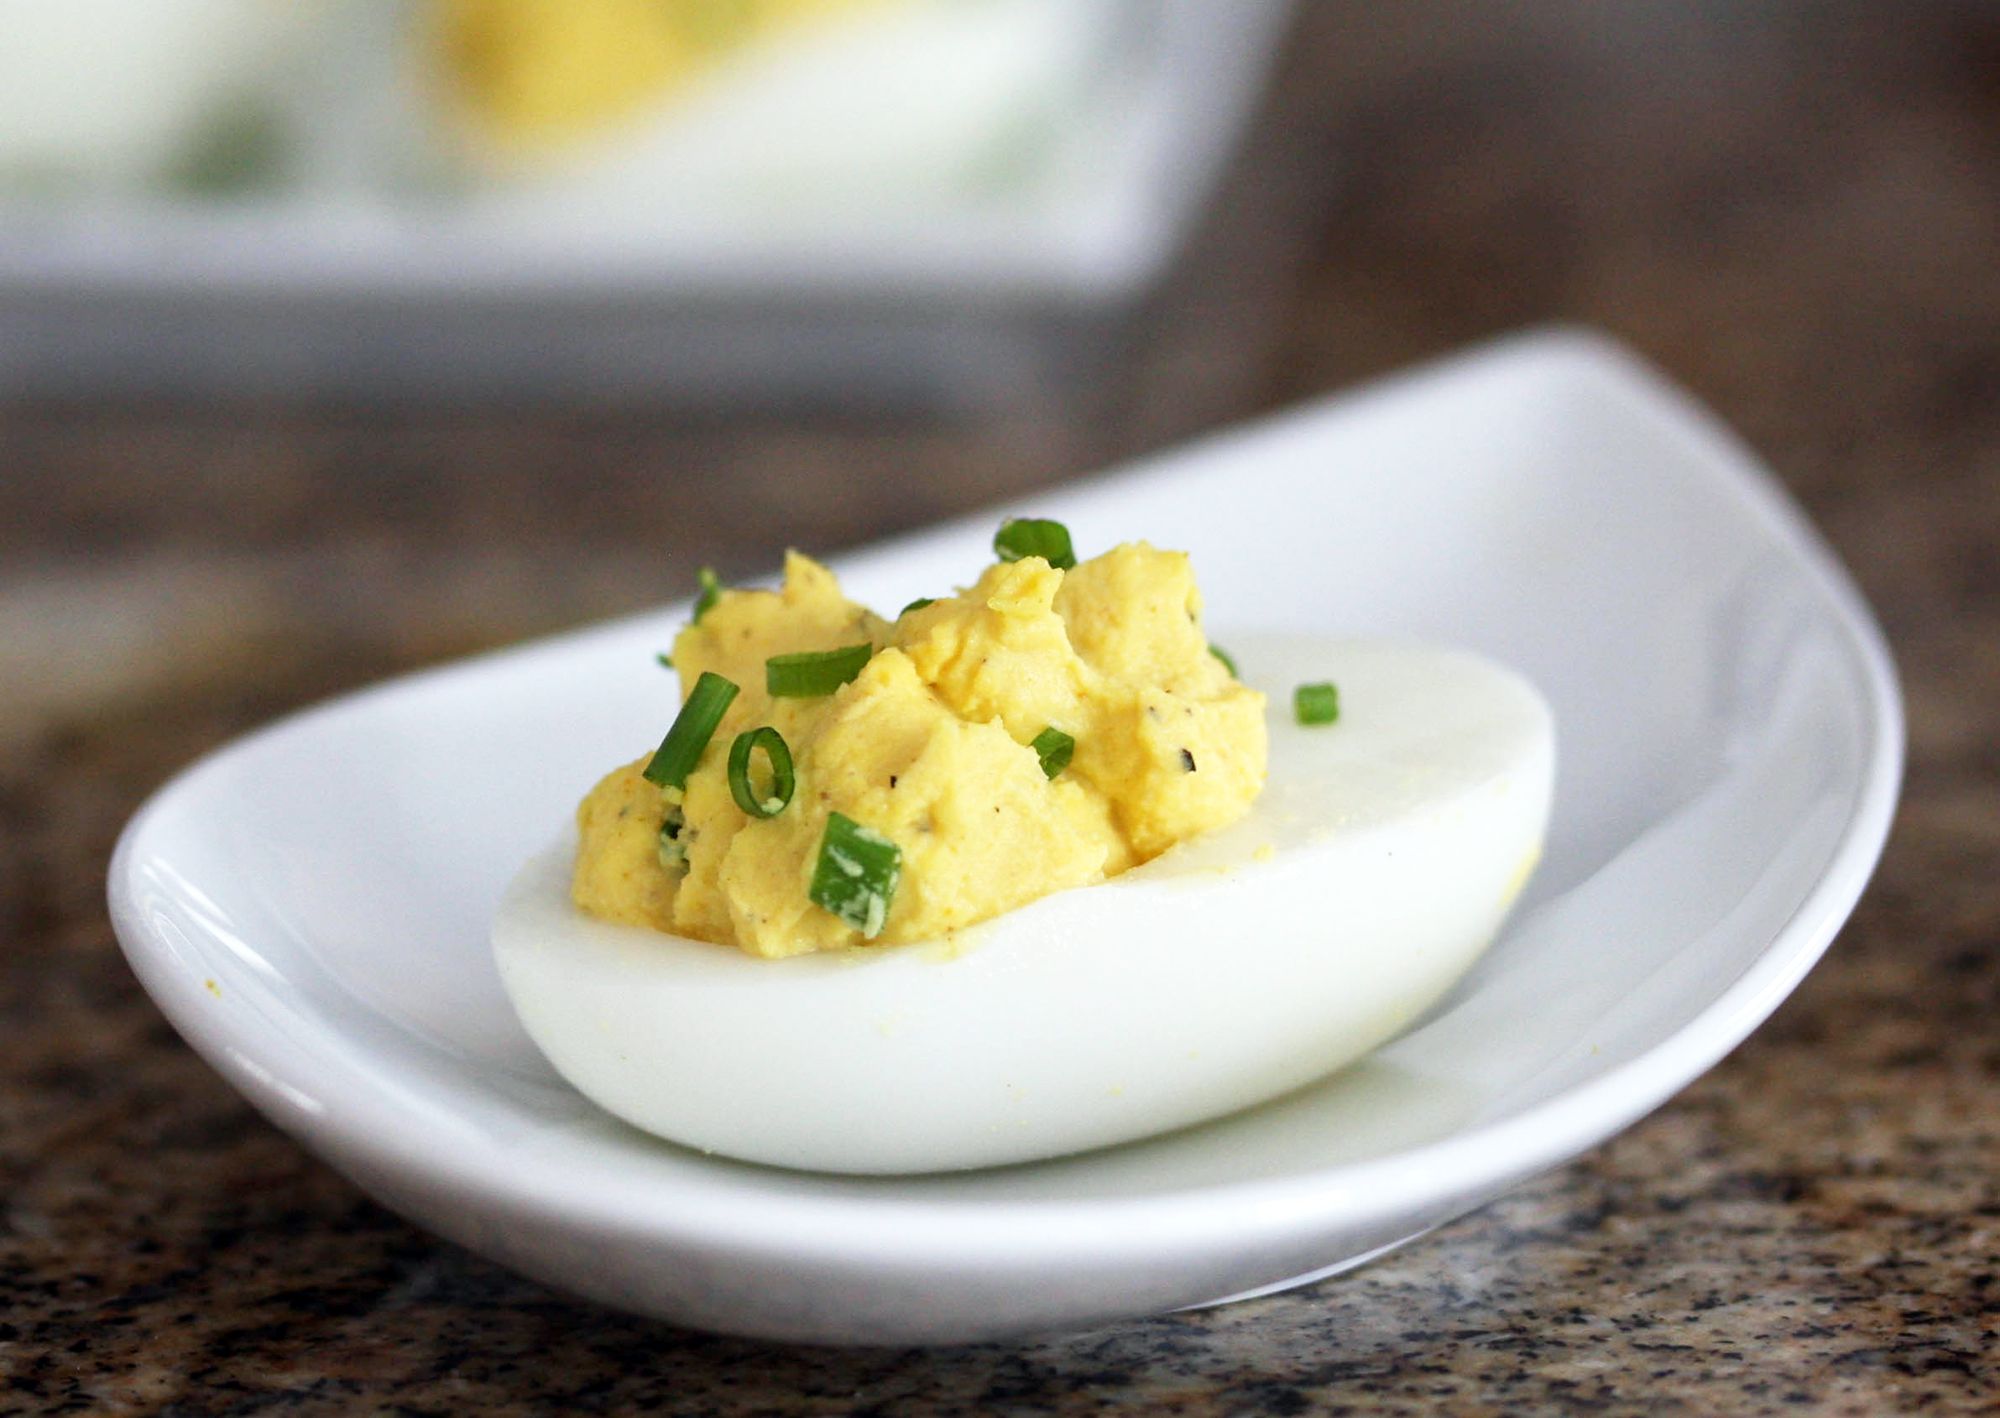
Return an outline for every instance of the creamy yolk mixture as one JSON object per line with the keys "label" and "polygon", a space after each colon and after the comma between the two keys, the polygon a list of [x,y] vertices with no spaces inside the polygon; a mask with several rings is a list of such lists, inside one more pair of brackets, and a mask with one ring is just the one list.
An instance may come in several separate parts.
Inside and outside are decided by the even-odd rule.
{"label": "creamy yolk mixture", "polygon": [[[901,878],[876,942],[931,940],[1056,891],[1103,880],[1243,815],[1262,786],[1266,765],[1265,696],[1240,684],[1209,649],[1200,622],[1200,599],[1186,555],[1128,543],[1065,572],[1036,556],[991,565],[973,587],[886,621],[844,598],[831,571],[793,552],[780,591],[726,590],[677,638],[672,657],[685,691],[707,670],[741,687],[682,791],[645,780],[644,757],[607,775],[581,804],[573,899],[590,914],[779,957],[862,943],[859,931],[810,900],[808,890],[832,811],[890,839],[902,853]],[[781,733],[795,760],[796,791],[786,808],[760,820],[737,807],[724,768],[735,735],[768,724]],[[767,694],[765,661],[774,655],[835,649],[865,641],[876,650],[857,676],[830,694],[806,699]],[[1073,758],[1051,778],[1031,742],[1051,726],[1074,738]],[[661,830],[676,811],[681,821],[670,851],[662,855]]]}

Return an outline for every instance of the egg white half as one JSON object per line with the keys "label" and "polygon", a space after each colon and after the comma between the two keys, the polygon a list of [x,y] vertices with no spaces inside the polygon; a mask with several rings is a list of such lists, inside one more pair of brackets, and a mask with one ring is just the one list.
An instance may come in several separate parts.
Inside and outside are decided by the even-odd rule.
{"label": "egg white half", "polygon": [[[1248,816],[1111,881],[1050,896],[944,942],[773,959],[583,916],[569,901],[573,833],[530,862],[504,895],[492,936],[502,981],[529,1035],[559,1072],[590,1099],[639,1128],[693,1148],[790,1168],[880,1175],[982,1167],[1068,1154],[1157,1134],[1255,1105],[1327,1074],[1385,1042],[1441,996],[1489,943],[1540,855],[1554,783],[1554,730],[1548,706],[1522,677],[1473,655],[1403,644],[1282,639],[1230,642],[1247,680],[1270,693],[1270,781]],[[1319,679],[1339,684],[1340,722],[1310,729],[1293,722],[1290,687]]]}

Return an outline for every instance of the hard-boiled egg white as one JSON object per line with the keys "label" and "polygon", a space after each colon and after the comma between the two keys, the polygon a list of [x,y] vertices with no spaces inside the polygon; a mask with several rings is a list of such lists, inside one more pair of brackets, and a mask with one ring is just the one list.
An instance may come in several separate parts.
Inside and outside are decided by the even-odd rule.
{"label": "hard-boiled egg white", "polygon": [[[1439,998],[1487,946],[1538,860],[1551,802],[1555,741],[1548,707],[1520,676],[1470,654],[1389,643],[1246,639],[1230,643],[1247,681],[1271,692],[1269,783],[1247,817],[1108,882],[1049,896],[945,942],[773,959],[583,916],[568,900],[573,840],[565,839],[526,866],[505,895],[492,936],[502,979],[525,1028],[556,1069],[586,1096],[639,1128],[694,1148],[778,1166],[846,1173],[907,1173],[988,1166],[1072,1153],[1157,1134],[1255,1105],[1327,1074],[1385,1042]],[[1291,685],[1324,679],[1339,684],[1342,715],[1333,726],[1300,727],[1291,716]]]}

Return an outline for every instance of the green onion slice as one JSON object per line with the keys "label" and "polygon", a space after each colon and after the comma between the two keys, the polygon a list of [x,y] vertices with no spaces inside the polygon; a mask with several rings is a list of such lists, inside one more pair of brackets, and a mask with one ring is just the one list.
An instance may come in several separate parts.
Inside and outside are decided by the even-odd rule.
{"label": "green onion slice", "polygon": [[1240,678],[1240,673],[1236,664],[1231,655],[1219,646],[1212,643],[1208,645],[1208,651],[1213,656],[1228,670],[1232,677]]}
{"label": "green onion slice", "polygon": [[1297,723],[1308,726],[1332,724],[1339,718],[1339,702],[1337,687],[1329,682],[1299,684],[1294,691],[1294,709]]}
{"label": "green onion slice", "polygon": [[830,694],[855,677],[874,655],[875,647],[869,641],[829,651],[802,652],[773,656],[766,660],[767,692],[774,697],[817,697]]}
{"label": "green onion slice", "polygon": [[1031,556],[1040,556],[1059,571],[1074,568],[1076,561],[1069,531],[1062,523],[1048,519],[1016,518],[1004,522],[994,538],[994,551],[1002,562],[1012,562]]}
{"label": "green onion slice", "polygon": [[647,780],[661,787],[685,788],[688,775],[696,765],[739,688],[734,682],[706,670],[700,676],[643,773]]}
{"label": "green onion slice", "polygon": [[720,584],[713,568],[704,565],[697,572],[699,591],[692,608],[692,621],[697,625],[719,598]]}
{"label": "green onion slice", "polygon": [[683,871],[687,868],[688,848],[693,834],[686,832],[683,810],[678,806],[673,806],[667,811],[658,835],[658,854],[663,867],[673,871]]}
{"label": "green onion slice", "polygon": [[1071,760],[1075,746],[1074,737],[1050,725],[1044,728],[1031,742],[1031,746],[1039,756],[1042,769],[1047,777],[1052,779],[1059,775]]}
{"label": "green onion slice", "polygon": [[883,928],[899,882],[902,853],[894,841],[836,811],[829,813],[809,891],[810,900],[862,934],[864,939],[873,939]]}
{"label": "green onion slice", "polygon": [[[763,726],[737,735],[730,749],[727,766],[728,783],[735,802],[747,814],[756,818],[773,817],[788,804],[795,791],[795,775],[792,757],[782,735],[773,727]],[[765,753],[773,776],[770,794],[761,795],[754,791],[750,777],[751,754],[760,747]]]}
{"label": "green onion slice", "polygon": [[898,618],[927,607],[935,603],[935,598],[919,597],[907,604],[899,613]]}

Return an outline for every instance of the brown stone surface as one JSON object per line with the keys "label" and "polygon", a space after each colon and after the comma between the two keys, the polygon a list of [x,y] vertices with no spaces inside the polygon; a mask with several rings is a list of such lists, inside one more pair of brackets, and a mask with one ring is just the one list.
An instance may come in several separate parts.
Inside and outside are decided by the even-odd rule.
{"label": "brown stone surface", "polygon": [[[346,1412],[715,1411],[1545,1411],[1982,1413],[2000,1404],[2000,406],[2000,11],[1981,3],[1341,3],[1311,0],[1256,143],[1190,258],[1100,387],[973,422],[923,424],[843,411],[701,420],[680,413],[0,403],[0,1411]],[[575,1303],[431,1239],[380,1210],[260,1120],[174,1038],[120,963],[101,904],[106,852],[141,796],[193,755],[288,707],[383,674],[685,592],[697,562],[760,571],[786,541],[837,547],[925,521],[1516,326],[1554,318],[1606,327],[1714,405],[1788,480],[1877,604],[1903,665],[1912,723],[1909,788],[1882,873],[1823,965],[1750,1043],[1653,1117],[1580,1160],[1358,1274],[1255,1303],[1031,1343],[931,1353],[792,1351],[680,1332]]]}

